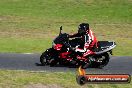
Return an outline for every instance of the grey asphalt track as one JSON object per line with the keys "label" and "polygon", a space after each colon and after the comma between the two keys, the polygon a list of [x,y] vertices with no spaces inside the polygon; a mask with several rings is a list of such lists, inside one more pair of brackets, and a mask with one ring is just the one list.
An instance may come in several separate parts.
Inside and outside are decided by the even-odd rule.
{"label": "grey asphalt track", "polygon": [[[40,63],[39,60],[40,54],[22,54],[6,53],[1,53],[0,56],[0,69],[9,70],[20,70],[37,71],[42,71],[59,72],[66,72],[70,71],[74,72],[78,69],[77,68],[61,67],[62,66],[57,67],[41,66],[37,66],[36,63]],[[93,73],[104,74],[102,73],[109,74],[113,73],[116,74],[131,74],[132,76],[132,57],[115,56],[111,56],[111,58],[109,64],[102,69],[94,68],[89,68],[86,70],[88,74],[89,73]]]}

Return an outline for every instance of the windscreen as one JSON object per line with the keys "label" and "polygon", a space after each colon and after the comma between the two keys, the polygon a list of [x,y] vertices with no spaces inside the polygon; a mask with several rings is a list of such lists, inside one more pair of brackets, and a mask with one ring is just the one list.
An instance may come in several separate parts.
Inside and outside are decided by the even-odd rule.
{"label": "windscreen", "polygon": [[68,42],[68,36],[65,32],[64,34],[60,34],[59,36],[55,38],[54,43],[57,44],[63,44],[64,42]]}

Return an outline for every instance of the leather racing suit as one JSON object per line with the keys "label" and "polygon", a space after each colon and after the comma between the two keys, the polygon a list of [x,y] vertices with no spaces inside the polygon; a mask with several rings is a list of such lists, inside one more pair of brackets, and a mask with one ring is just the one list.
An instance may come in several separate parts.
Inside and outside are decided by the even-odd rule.
{"label": "leather racing suit", "polygon": [[81,58],[83,58],[89,55],[94,54],[93,50],[91,50],[95,47],[97,47],[97,40],[93,32],[89,29],[90,30],[85,32],[87,33],[83,35],[81,35],[78,33],[71,35],[69,35],[69,38],[80,37],[82,38],[80,39],[82,39],[84,43],[83,48],[79,48],[77,47],[75,48],[75,52],[79,52],[83,53],[83,57]]}

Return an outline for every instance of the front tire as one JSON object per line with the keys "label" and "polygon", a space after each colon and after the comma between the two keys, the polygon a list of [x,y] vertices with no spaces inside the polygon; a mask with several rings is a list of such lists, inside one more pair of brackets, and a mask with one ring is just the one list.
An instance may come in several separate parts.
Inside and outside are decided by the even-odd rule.
{"label": "front tire", "polygon": [[43,53],[40,57],[40,59],[41,65],[45,66],[47,63],[46,64],[46,59],[43,55]]}
{"label": "front tire", "polygon": [[51,53],[50,55],[52,48],[49,48],[51,49],[47,49],[45,52],[44,51],[40,57],[40,61],[43,66],[44,64],[44,66],[49,64],[49,60],[51,59]]}
{"label": "front tire", "polygon": [[58,61],[56,59],[52,58],[49,62],[51,67],[55,66],[56,64],[57,66]]}

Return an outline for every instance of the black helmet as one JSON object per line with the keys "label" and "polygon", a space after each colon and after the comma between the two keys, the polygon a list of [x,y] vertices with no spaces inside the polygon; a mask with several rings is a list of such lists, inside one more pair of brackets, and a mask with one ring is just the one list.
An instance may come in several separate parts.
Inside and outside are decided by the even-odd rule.
{"label": "black helmet", "polygon": [[87,23],[81,23],[78,28],[78,33],[81,34],[86,34],[86,31],[89,30],[89,24]]}

